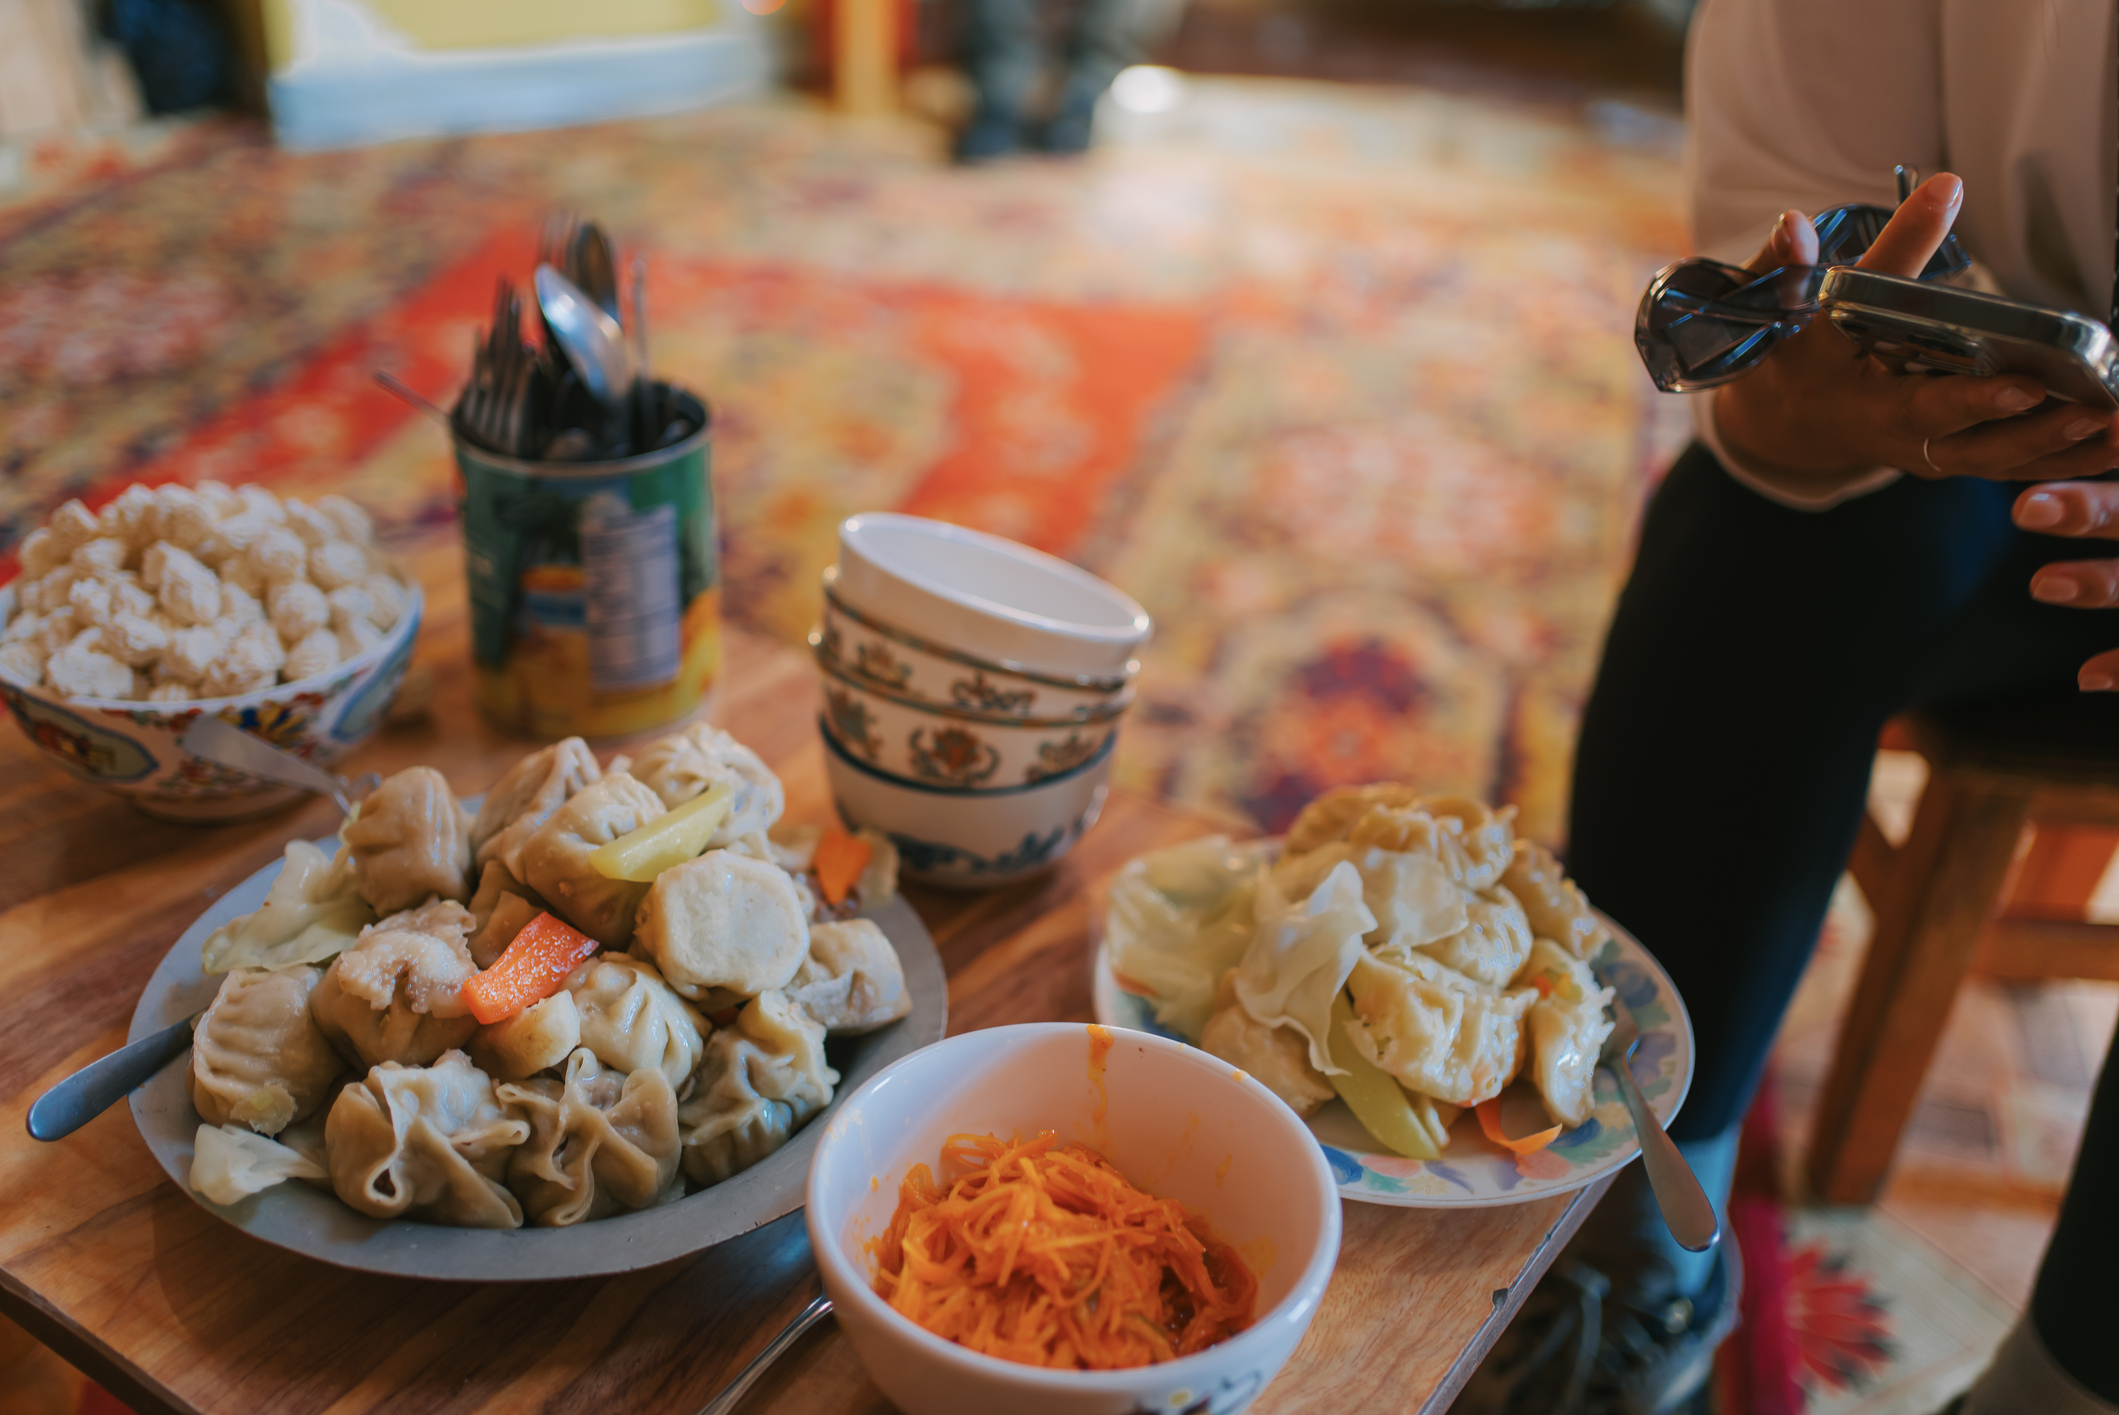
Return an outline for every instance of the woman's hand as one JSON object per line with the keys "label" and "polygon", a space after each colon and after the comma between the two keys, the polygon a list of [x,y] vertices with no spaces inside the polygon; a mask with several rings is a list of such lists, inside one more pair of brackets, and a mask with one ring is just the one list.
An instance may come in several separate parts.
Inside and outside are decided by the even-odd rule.
{"label": "woman's hand", "polygon": [[[2012,518],[2019,527],[2045,534],[2119,540],[2119,483],[2072,483],[2032,487],[2017,499]],[[2043,567],[2031,578],[2031,594],[2042,602],[2085,608],[2119,608],[2119,558],[2056,562]],[[2077,683],[2085,691],[2110,691],[2119,686],[2119,649],[2092,657],[2080,670]]]}
{"label": "woman's hand", "polygon": [[[2109,415],[2064,402],[2039,409],[2046,396],[2039,381],[2024,376],[1981,377],[1898,372],[1862,351],[1820,317],[1781,345],[1747,375],[1716,390],[1715,419],[1724,445],[1734,454],[1826,491],[1878,467],[1894,467],[1924,477],[1968,475],[1998,479],[2046,480],[2094,475],[2119,464]],[[1962,199],[1962,182],[1946,172],[1929,179],[1901,205],[1858,266],[1898,276],[1917,276],[1948,233]],[[1790,210],[1749,268],[1756,272],[1817,259],[1816,235],[1803,213]]]}

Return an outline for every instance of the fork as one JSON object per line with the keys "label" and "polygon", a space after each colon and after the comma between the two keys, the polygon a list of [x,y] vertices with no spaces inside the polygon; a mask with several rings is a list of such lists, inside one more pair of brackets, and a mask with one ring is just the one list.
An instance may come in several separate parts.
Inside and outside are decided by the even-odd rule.
{"label": "fork", "polygon": [[1650,1108],[1628,1064],[1640,1038],[1640,1029],[1629,1009],[1614,995],[1607,1009],[1615,1024],[1598,1057],[1598,1065],[1613,1073],[1635,1129],[1647,1178],[1667,1227],[1680,1246],[1692,1252],[1704,1252],[1714,1246],[1721,1236],[1718,1218],[1699,1181]]}

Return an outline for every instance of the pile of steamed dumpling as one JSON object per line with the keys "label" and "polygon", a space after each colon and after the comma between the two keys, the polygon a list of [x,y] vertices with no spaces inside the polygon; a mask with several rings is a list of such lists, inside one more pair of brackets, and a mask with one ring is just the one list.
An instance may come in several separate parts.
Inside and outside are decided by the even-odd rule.
{"label": "pile of steamed dumpling", "polygon": [[[853,914],[895,894],[897,861],[887,838],[862,833],[868,864],[835,904],[826,900],[812,865],[823,829],[779,825],[784,791],[769,767],[724,732],[699,724],[602,768],[579,737],[527,755],[488,794],[474,819],[435,769],[414,766],[383,781],[343,827],[337,858],[295,841],[263,907],[219,929],[204,943],[204,967],[224,980],[195,1030],[189,1085],[201,1119],[191,1183],[222,1204],[293,1177],[327,1184],[347,1205],[374,1217],[492,1228],[566,1225],[672,1201],[756,1164],[829,1103],[840,1077],[825,1061],[826,1034],[868,1032],[904,1016],[911,1007],[897,956],[878,926]],[[497,961],[524,925],[548,911],[602,946],[546,997],[489,1026],[472,1017],[463,986]],[[643,881],[605,877],[588,857],[713,791],[728,805],[700,852]]]}
{"label": "pile of steamed dumpling", "polygon": [[1114,884],[1107,930],[1113,967],[1126,981],[1154,996],[1159,1020],[1254,1076],[1305,1116],[1346,1091],[1357,1058],[1395,1079],[1416,1130],[1438,1151],[1459,1109],[1491,1100],[1526,1069],[1555,1122],[1572,1127],[1588,1119],[1595,1060],[1613,1025],[1605,1010],[1613,990],[1599,986],[1588,962],[1611,936],[1549,851],[1513,836],[1513,812],[1462,798],[1421,797],[1408,786],[1382,784],[1330,791],[1300,812],[1276,861],[1264,844],[1233,845],[1223,836],[1189,843],[1131,863]]}

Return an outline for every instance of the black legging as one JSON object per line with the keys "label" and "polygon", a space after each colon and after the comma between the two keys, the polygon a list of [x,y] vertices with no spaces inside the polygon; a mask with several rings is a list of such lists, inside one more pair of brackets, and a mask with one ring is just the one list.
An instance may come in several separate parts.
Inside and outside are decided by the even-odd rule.
{"label": "black legging", "polygon": [[[2051,560],[2095,557],[2103,544],[2021,533],[2007,518],[2018,487],[1964,479],[1930,482],[1909,478],[1825,512],[1791,511],[1739,484],[1698,445],[1682,455],[1649,505],[1635,567],[1619,603],[1579,741],[1570,826],[1570,868],[1589,896],[1644,942],[1673,975],[1699,1036],[1696,1082],[1672,1132],[1681,1140],[1717,1136],[1741,1120],[1858,830],[1879,730],[1890,715],[1910,706],[1946,708],[2006,701],[2050,714],[2053,731],[2119,745],[2119,695],[2079,694],[2073,676],[2085,658],[2119,645],[2119,615],[2040,605],[2027,594],[2032,569]],[[2070,1194],[2040,1277],[2032,1311],[2040,1334],[2068,1372],[2106,1400],[2119,1398],[2119,1068],[2107,1060]]]}

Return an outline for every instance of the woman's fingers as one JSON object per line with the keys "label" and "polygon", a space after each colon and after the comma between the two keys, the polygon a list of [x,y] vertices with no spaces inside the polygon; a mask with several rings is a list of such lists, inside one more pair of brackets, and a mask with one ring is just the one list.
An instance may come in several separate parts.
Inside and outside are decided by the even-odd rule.
{"label": "woman's fingers", "polygon": [[[2037,379],[2025,376],[1977,377],[1966,375],[1891,374],[1891,378],[1906,380],[1893,386],[1906,390],[1907,420],[1915,436],[1940,439],[1998,419],[2013,419],[2044,402],[2045,390]],[[2068,404],[2004,425],[2007,430],[2038,424],[2038,434],[2069,432],[2068,441],[2045,447],[2039,455],[2079,441],[2108,423],[2110,417]],[[2086,417],[2096,420],[2087,431],[2074,431]],[[2050,427],[2039,420],[2051,419]]]}
{"label": "woman's fingers", "polygon": [[2072,536],[2119,540],[2119,483],[2075,483],[2034,486],[2017,498],[2012,514],[2016,525],[2026,530],[2057,536]]}
{"label": "woman's fingers", "polygon": [[1745,268],[1755,274],[1763,274],[1777,267],[1793,264],[1814,264],[1817,256],[1817,237],[1808,217],[1801,210],[1791,209],[1783,212],[1767,240]]}
{"label": "woman's fingers", "polygon": [[2085,691],[2111,691],[2119,687],[2119,650],[2114,650],[2094,657],[2084,664],[2078,675],[2078,686]]}
{"label": "woman's fingers", "polygon": [[2052,563],[2042,567],[2032,577],[2030,591],[2034,598],[2045,603],[2079,608],[2100,609],[2119,607],[2119,560],[2085,560]]}
{"label": "woman's fingers", "polygon": [[1868,250],[1857,263],[1860,268],[1911,278],[1917,277],[1948,234],[1961,205],[1963,193],[1962,182],[1953,174],[1939,173],[1918,187],[1899,207]]}
{"label": "woman's fingers", "polygon": [[2061,405],[2029,415],[1982,423],[1954,435],[1928,438],[1925,456],[1932,469],[1942,474],[2013,480],[2049,480],[2094,476],[2114,466],[2115,450],[2105,436],[2110,419],[2072,405]]}

